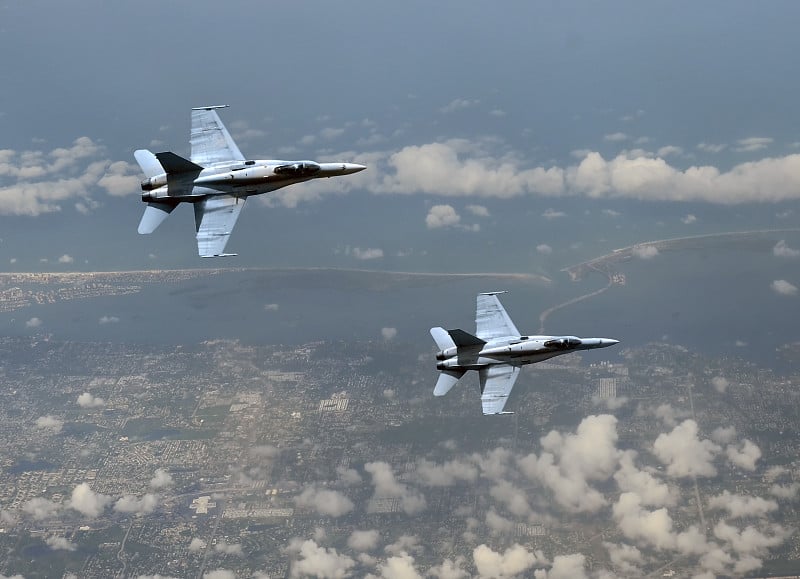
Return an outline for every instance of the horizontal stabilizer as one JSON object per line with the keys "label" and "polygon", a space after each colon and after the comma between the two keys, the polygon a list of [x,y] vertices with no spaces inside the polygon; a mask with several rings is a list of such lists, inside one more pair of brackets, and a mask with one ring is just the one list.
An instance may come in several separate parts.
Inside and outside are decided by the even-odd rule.
{"label": "horizontal stabilizer", "polygon": [[186,173],[199,173],[204,168],[172,152],[162,152],[155,154],[155,156],[162,166],[167,174]]}
{"label": "horizontal stabilizer", "polygon": [[471,348],[483,346],[486,342],[479,338],[460,329],[454,329],[452,330],[447,330],[449,335],[455,344],[460,348],[464,347]]}
{"label": "horizontal stabilizer", "polygon": [[165,173],[165,171],[155,155],[151,151],[144,149],[134,151],[134,157],[145,175],[149,178]]}
{"label": "horizontal stabilizer", "polygon": [[444,351],[450,348],[454,348],[456,344],[445,329],[441,327],[435,327],[430,329],[430,333],[432,337],[435,341],[440,350]]}
{"label": "horizontal stabilizer", "polygon": [[445,370],[441,372],[434,390],[434,396],[444,396],[460,379],[464,375],[465,371],[455,371]]}
{"label": "horizontal stabilizer", "polygon": [[150,234],[166,219],[176,206],[176,204],[149,202],[139,224],[138,229],[138,234]]}

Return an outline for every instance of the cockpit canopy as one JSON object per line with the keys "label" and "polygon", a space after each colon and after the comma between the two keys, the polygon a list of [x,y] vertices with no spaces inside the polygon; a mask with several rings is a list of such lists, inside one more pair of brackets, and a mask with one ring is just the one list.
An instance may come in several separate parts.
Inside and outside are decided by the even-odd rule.
{"label": "cockpit canopy", "polygon": [[545,341],[544,346],[549,349],[566,350],[573,349],[582,344],[581,340],[576,337],[563,337]]}
{"label": "cockpit canopy", "polygon": [[282,165],[275,167],[274,174],[296,177],[310,176],[320,171],[320,167],[317,163],[310,161],[300,161],[298,162]]}

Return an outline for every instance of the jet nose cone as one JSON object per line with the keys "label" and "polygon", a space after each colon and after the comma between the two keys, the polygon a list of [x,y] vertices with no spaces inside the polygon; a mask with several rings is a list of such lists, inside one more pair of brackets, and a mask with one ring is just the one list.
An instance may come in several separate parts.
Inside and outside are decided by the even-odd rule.
{"label": "jet nose cone", "polygon": [[615,345],[619,343],[619,340],[603,338],[600,341],[600,347],[607,347]]}
{"label": "jet nose cone", "polygon": [[346,174],[351,174],[359,172],[365,170],[367,167],[364,165],[353,163],[344,163],[344,170]]}

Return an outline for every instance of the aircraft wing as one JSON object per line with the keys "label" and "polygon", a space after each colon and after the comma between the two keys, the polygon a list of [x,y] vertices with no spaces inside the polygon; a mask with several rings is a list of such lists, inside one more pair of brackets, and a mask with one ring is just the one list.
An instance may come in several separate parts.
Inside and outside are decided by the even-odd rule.
{"label": "aircraft wing", "polygon": [[220,106],[194,108],[191,113],[192,123],[190,138],[191,148],[191,162],[204,167],[212,163],[230,161],[241,161],[245,159],[220,119],[215,109],[223,107]]}
{"label": "aircraft wing", "polygon": [[246,197],[238,197],[231,195],[212,195],[194,204],[197,235],[198,252],[201,257],[208,257],[225,256],[224,249],[239,216],[240,212],[246,201]]}
{"label": "aircraft wing", "polygon": [[477,296],[476,323],[476,334],[481,340],[488,341],[499,337],[514,336],[520,336],[519,332],[511,320],[497,297],[497,293],[505,293],[503,292],[493,292],[489,293],[482,293]]}
{"label": "aircraft wing", "polygon": [[479,376],[481,392],[481,398],[483,414],[501,414],[518,376],[520,371],[520,367],[507,364],[500,364],[496,365],[492,365],[479,371]]}

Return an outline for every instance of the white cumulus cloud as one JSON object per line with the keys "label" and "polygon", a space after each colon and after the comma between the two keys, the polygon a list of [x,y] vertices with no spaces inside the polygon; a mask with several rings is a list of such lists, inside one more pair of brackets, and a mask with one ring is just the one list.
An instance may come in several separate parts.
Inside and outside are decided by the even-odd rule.
{"label": "white cumulus cloud", "polygon": [[697,422],[688,418],[669,433],[663,433],[659,435],[653,445],[653,451],[656,456],[667,468],[667,474],[674,477],[685,477],[689,476],[708,477],[716,475],[716,470],[713,464],[714,457],[722,449],[709,439],[701,440],[698,435]]}
{"label": "white cumulus cloud", "polygon": [[103,398],[93,396],[90,392],[84,392],[78,396],[77,403],[80,407],[85,408],[95,408],[104,406],[105,402]]}
{"label": "white cumulus cloud", "polygon": [[50,430],[57,433],[61,431],[63,427],[64,421],[52,415],[38,417],[35,423],[36,427],[40,429],[45,429]]}
{"label": "white cumulus cloud", "polygon": [[81,483],[74,488],[71,495],[71,499],[67,503],[69,507],[77,511],[90,518],[96,518],[101,514],[107,505],[111,502],[112,498],[108,496],[94,492],[87,483]]}
{"label": "white cumulus cloud", "polygon": [[785,240],[779,240],[773,248],[773,255],[780,257],[793,258],[797,258],[800,254],[800,250],[789,247]]}
{"label": "white cumulus cloud", "polygon": [[334,517],[339,517],[352,511],[354,507],[353,502],[347,497],[339,491],[327,489],[322,489],[313,485],[304,489],[303,492],[294,499],[296,506],[313,509],[317,514]]}
{"label": "white cumulus cloud", "polygon": [[653,258],[659,255],[659,252],[656,246],[652,245],[642,244],[644,245],[636,245],[632,250],[633,256],[639,259],[648,260]]}
{"label": "white cumulus cloud", "polygon": [[771,285],[772,290],[780,295],[787,296],[795,296],[798,292],[798,288],[790,282],[781,279],[773,281]]}
{"label": "white cumulus cloud", "polygon": [[150,480],[149,485],[151,488],[158,489],[166,488],[172,486],[174,483],[173,477],[169,472],[162,468],[158,468],[155,472],[153,478]]}
{"label": "white cumulus cloud", "polygon": [[451,205],[435,205],[430,208],[425,221],[428,229],[435,229],[455,226],[460,225],[461,217]]}

